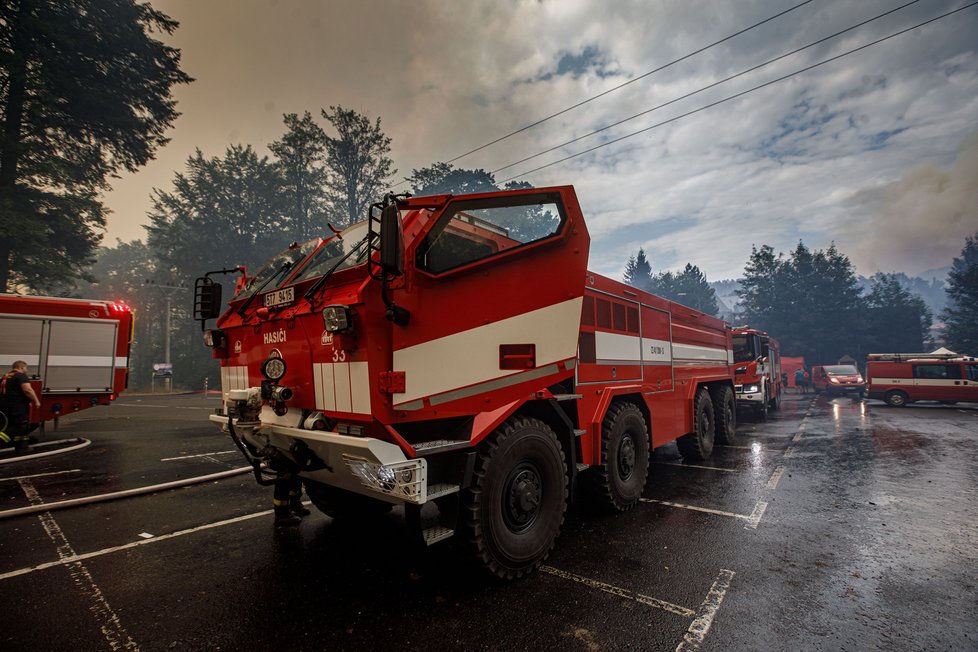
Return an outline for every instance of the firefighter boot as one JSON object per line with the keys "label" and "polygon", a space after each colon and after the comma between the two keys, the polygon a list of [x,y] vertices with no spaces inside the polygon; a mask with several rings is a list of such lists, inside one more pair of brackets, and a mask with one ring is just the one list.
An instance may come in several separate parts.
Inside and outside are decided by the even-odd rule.
{"label": "firefighter boot", "polygon": [[275,501],[276,503],[274,507],[274,524],[276,528],[295,526],[301,523],[301,518],[293,514],[288,503],[282,505],[276,504],[280,501]]}
{"label": "firefighter boot", "polygon": [[302,517],[310,515],[311,511],[302,504],[301,495],[290,493],[289,506],[291,513],[297,516]]}

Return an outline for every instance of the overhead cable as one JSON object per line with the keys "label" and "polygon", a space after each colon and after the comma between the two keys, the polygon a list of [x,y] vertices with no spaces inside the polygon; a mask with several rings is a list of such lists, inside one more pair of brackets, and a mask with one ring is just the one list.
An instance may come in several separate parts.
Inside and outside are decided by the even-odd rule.
{"label": "overhead cable", "polygon": [[977,1],[955,9],[936,17],[899,31],[866,44],[777,78],[679,115],[582,151],[518,174],[498,182],[505,183],[550,167],[619,142],[708,109],[741,97],[753,92],[838,60],[850,55],[947,17],[977,5]]}

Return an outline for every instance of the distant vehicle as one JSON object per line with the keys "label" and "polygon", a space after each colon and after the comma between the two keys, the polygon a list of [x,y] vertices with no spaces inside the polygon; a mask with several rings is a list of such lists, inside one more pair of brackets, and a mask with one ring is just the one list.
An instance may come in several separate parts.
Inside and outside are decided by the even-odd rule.
{"label": "distant vehicle", "polygon": [[854,365],[829,365],[812,367],[811,382],[816,393],[824,393],[828,395],[857,395],[861,397],[865,391],[866,385],[863,377]]}
{"label": "distant vehicle", "polygon": [[[32,385],[41,402],[41,408],[31,410],[30,422],[37,423],[113,401],[128,385],[128,362],[133,330],[133,314],[129,306],[111,301],[0,294],[0,364],[5,372],[16,359],[27,362]],[[6,419],[0,415],[0,427]]]}
{"label": "distant vehicle", "polygon": [[735,371],[735,390],[738,407],[749,407],[761,418],[766,418],[768,410],[779,410],[784,389],[781,366],[780,349],[778,342],[765,332],[746,327],[733,328],[732,336]]}
{"label": "distant vehicle", "polygon": [[911,402],[931,400],[951,404],[961,401],[978,403],[978,359],[954,354],[924,354],[903,353],[899,354],[868,354],[867,361],[868,398],[882,399],[890,406],[901,407]]}

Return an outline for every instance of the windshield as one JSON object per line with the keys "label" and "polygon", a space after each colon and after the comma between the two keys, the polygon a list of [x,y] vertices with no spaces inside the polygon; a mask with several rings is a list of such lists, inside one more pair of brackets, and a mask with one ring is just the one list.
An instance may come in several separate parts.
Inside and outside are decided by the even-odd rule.
{"label": "windshield", "polygon": [[[331,270],[336,266],[336,271],[352,267],[365,262],[369,249],[365,244],[368,228],[367,222],[365,221],[351,226],[326,242],[318,249],[293,282],[322,276]],[[357,253],[341,261],[343,257],[355,249],[358,249]]]}
{"label": "windshield", "polygon": [[736,334],[732,336],[733,344],[734,359],[735,363],[744,362],[749,362],[755,360],[758,356],[756,336],[747,334]]}
{"label": "windshield", "polygon": [[859,373],[854,365],[834,365],[825,367],[826,372],[830,375],[856,375]]}
{"label": "windshield", "polygon": [[288,248],[273,257],[234,295],[233,299],[248,295],[264,285],[266,289],[274,289],[278,284],[273,280],[277,275],[279,282],[287,278],[294,269],[297,264],[315,250],[322,241],[319,237],[304,243]]}

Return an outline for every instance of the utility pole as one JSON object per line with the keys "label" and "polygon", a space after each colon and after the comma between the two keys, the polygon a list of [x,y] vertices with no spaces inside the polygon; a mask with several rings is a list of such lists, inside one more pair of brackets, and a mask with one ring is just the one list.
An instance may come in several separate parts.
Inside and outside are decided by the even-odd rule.
{"label": "utility pole", "polygon": [[149,279],[145,279],[144,284],[160,289],[163,293],[165,300],[164,341],[164,362],[171,371],[167,379],[168,392],[172,392],[172,368],[170,338],[171,334],[171,309],[172,299],[176,291],[187,290],[191,289],[185,285],[169,285]]}

